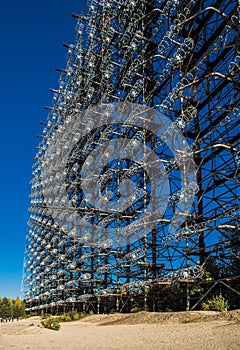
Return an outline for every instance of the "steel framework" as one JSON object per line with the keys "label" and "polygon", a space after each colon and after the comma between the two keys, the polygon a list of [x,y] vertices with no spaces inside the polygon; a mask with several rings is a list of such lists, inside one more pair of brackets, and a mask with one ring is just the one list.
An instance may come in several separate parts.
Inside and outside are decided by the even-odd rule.
{"label": "steel framework", "polygon": [[[239,240],[232,239],[234,231],[236,238],[239,227],[239,202],[238,195],[240,155],[238,126],[240,113],[239,106],[240,48],[239,43],[240,5],[237,0],[116,0],[88,0],[80,15],[72,14],[77,20],[75,45],[63,44],[67,49],[66,67],[60,71],[59,87],[53,90],[53,100],[36,154],[31,185],[31,199],[24,267],[23,293],[29,310],[46,310],[51,312],[73,308],[98,312],[129,310],[136,305],[144,309],[159,309],[156,302],[159,286],[183,283],[188,284],[203,276],[206,264],[211,260],[223,267],[230,264],[233,257],[238,259]],[[87,188],[92,186],[84,176],[83,169],[93,174],[95,158],[90,155],[106,141],[124,139],[126,134],[129,141],[127,157],[110,145],[104,152],[104,163],[98,174],[98,186],[105,210],[97,210],[92,202],[95,198],[86,196]],[[159,190],[159,177],[152,180],[134,150],[141,143],[151,149],[159,159],[163,159],[162,177],[169,178],[169,198]],[[171,121],[160,137],[133,123],[139,114],[145,113],[141,106],[161,113]],[[181,159],[191,154],[196,165],[195,182],[185,184],[184,190],[179,177]],[[176,131],[183,135],[188,145],[181,156],[172,153],[165,143]],[[109,122],[109,115],[126,104],[133,107],[131,117],[121,124]],[[138,225],[149,207],[153,211],[166,202],[164,213],[151,225]],[[169,226],[175,211],[191,200],[191,211],[184,213],[184,221],[169,231]],[[123,181],[134,183],[136,188],[126,187],[126,196],[132,200],[127,209],[120,210],[120,188]],[[106,209],[114,202],[118,203],[118,211],[110,212]],[[95,123],[98,114],[102,123]],[[84,137],[80,137],[84,128]]]}

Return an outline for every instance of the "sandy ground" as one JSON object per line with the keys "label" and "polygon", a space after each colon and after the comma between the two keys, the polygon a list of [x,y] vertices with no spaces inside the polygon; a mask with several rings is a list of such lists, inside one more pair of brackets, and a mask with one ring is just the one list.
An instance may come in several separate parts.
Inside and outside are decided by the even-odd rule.
{"label": "sandy ground", "polygon": [[36,317],[17,322],[0,324],[0,350],[7,350],[13,349],[20,350],[79,350],[83,349],[94,350],[149,350],[153,349],[160,350],[215,350],[240,350],[240,310],[228,313],[207,312],[161,313],[144,313],[121,315],[95,315],[86,317],[78,321],[66,323],[62,323],[60,331],[54,331],[46,329],[40,327],[40,319]]}

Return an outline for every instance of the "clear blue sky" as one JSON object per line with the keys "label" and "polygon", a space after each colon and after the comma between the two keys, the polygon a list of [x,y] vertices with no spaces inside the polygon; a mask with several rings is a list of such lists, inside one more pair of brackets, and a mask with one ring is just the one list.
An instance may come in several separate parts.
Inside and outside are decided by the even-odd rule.
{"label": "clear blue sky", "polygon": [[46,120],[47,112],[43,106],[51,105],[52,95],[48,88],[58,88],[59,73],[55,72],[55,68],[64,68],[66,51],[62,46],[62,42],[75,43],[75,30],[76,20],[70,17],[72,12],[79,13],[82,7],[83,1],[75,0],[8,0],[0,3],[0,65],[1,69],[0,78],[1,128],[0,147],[0,232],[1,236],[0,243],[0,297],[7,296],[14,298],[20,294],[22,268],[27,227],[31,173],[31,169],[33,162],[32,158],[35,153],[33,147],[37,145],[39,140],[36,136],[41,134],[42,127],[39,122]]}

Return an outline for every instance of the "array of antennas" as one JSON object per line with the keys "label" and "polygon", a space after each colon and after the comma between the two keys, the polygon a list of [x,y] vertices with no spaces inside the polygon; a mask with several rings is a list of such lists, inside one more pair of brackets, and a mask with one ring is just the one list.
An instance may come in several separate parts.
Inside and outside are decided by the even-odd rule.
{"label": "array of antennas", "polygon": [[[52,89],[53,101],[36,155],[31,184],[29,229],[26,249],[24,287],[25,298],[31,310],[64,305],[75,302],[89,302],[95,298],[116,294],[123,299],[125,294],[140,295],[145,292],[147,286],[166,281],[192,280],[201,277],[204,262],[211,255],[220,260],[216,247],[222,247],[221,257],[228,255],[224,250],[225,237],[239,227],[237,189],[239,178],[239,136],[237,130],[239,119],[239,86],[240,64],[239,33],[240,7],[237,1],[225,1],[221,4],[217,1],[183,0],[155,1],[131,0],[125,1],[94,0],[86,2],[86,7],[80,15],[74,15],[77,20],[75,44],[63,45],[68,49],[65,69],[57,69],[61,72],[58,89]],[[82,144],[79,139],[79,130],[74,128],[74,121],[81,111],[91,110],[92,105],[124,101],[144,104],[164,113],[172,120],[171,128],[166,129],[160,140],[155,138],[151,148],[159,154],[169,136],[175,127],[185,135],[189,143],[188,152],[192,152],[197,168],[197,186],[190,183],[184,193],[178,181],[172,188],[169,201],[172,206],[183,198],[194,196],[192,211],[184,224],[173,232],[167,232],[165,222],[159,223],[152,232],[145,232],[140,240],[115,248],[111,236],[100,242],[91,239],[92,231],[80,230],[79,221],[93,222],[98,214],[93,214],[86,210],[89,198],[80,196],[78,188],[83,182],[77,177],[79,161],[88,162],[85,166],[92,167],[91,154],[95,144],[91,132],[94,128],[94,120],[87,122],[88,133]],[[103,187],[106,203],[117,194],[107,186],[117,170],[109,164],[99,179],[99,185]],[[62,174],[56,170],[55,157],[62,159],[68,155],[68,144],[76,143],[72,169]],[[145,179],[134,194],[134,200],[147,197],[147,184],[145,173],[130,165],[128,178]],[[175,176],[178,171],[179,155],[165,154],[166,164],[163,175]],[[131,143],[128,149],[135,149],[145,136],[138,134],[132,126],[130,133]],[[58,185],[62,175],[68,178],[69,202],[63,197],[62,187]],[[137,230],[134,221],[130,214],[128,230]],[[48,168],[52,169],[54,176],[44,177]],[[144,211],[147,203],[142,200],[138,209]],[[111,221],[108,216],[102,222],[107,228]],[[101,131],[99,145],[106,135]],[[54,215],[49,215],[49,208],[54,208]],[[106,153],[111,154],[114,150],[109,148]],[[78,150],[82,157],[80,161]]]}

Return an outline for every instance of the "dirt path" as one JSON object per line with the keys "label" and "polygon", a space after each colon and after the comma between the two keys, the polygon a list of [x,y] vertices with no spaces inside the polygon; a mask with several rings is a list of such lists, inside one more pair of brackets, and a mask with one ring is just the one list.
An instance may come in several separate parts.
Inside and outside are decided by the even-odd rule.
{"label": "dirt path", "polygon": [[[41,321],[37,318],[33,318],[11,323],[1,324],[0,337],[0,350],[7,350],[83,350],[152,350],[221,350],[240,350],[240,324],[237,318],[231,317],[224,317],[218,313],[211,313],[200,315],[194,312],[192,316],[186,313],[175,313],[172,317],[169,313],[157,314],[142,313],[131,315],[111,315],[89,316],[79,321],[61,324],[61,331],[53,331],[39,327]],[[194,323],[188,317],[193,317]]]}

